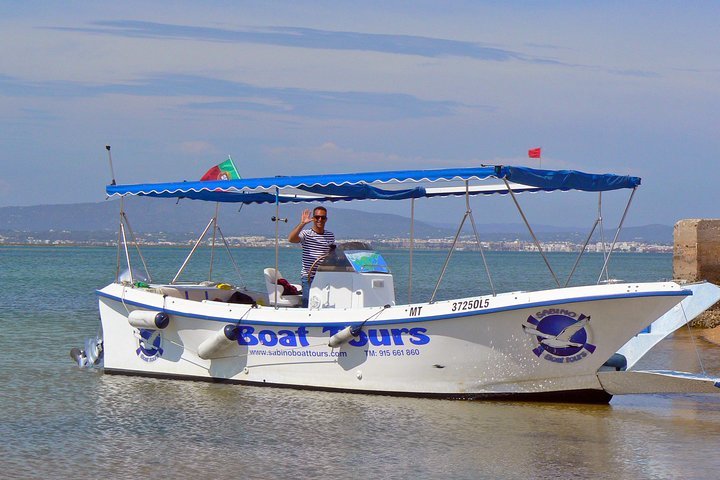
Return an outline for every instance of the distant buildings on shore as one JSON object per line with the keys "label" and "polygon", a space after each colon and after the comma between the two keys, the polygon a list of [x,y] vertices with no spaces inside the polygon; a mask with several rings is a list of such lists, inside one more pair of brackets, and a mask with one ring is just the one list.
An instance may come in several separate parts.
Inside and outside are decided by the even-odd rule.
{"label": "distant buildings on shore", "polygon": [[[649,244],[634,241],[630,242],[617,242],[614,248],[615,252],[659,253],[672,253],[673,249],[672,245],[665,245]],[[489,251],[525,251],[532,252],[538,250],[533,242],[522,240],[514,240],[512,241],[481,241],[482,248]],[[545,252],[577,252],[581,250],[582,244],[566,241],[539,242]],[[414,239],[414,249],[449,249],[452,243],[453,238],[441,238],[439,239]],[[379,247],[384,246],[391,248],[410,248],[410,239],[388,239],[386,240],[375,240],[371,242]],[[478,250],[477,242],[473,240],[459,240],[456,248],[460,250]],[[586,252],[603,252],[609,249],[610,243],[604,244],[597,242],[586,245]]]}
{"label": "distant buildings on shore", "polygon": [[[0,235],[0,245],[107,246],[116,246],[116,239],[41,238],[28,235]],[[614,252],[657,253],[672,253],[673,245],[651,244],[635,241],[617,242],[614,248]],[[484,250],[491,251],[523,251],[532,252],[538,250],[532,241],[518,240],[500,241],[480,241]],[[224,238],[232,248],[275,248],[275,238],[260,236],[235,236]],[[194,244],[197,239],[171,239],[166,235],[157,233],[140,235],[140,244],[150,246],[182,247]],[[375,238],[373,239],[341,239],[340,242],[358,241],[366,243],[379,250],[396,249],[410,249],[410,238]],[[448,250],[452,244],[453,237],[442,238],[414,239],[414,248],[420,250]],[[583,244],[566,241],[541,242],[542,249],[547,252],[579,252]],[[461,236],[456,246],[456,250],[478,250],[475,239]],[[610,243],[593,242],[587,245],[586,252],[601,252],[609,250]],[[278,241],[279,248],[289,248],[293,246],[283,238]],[[216,239],[216,243],[222,244],[222,239]]]}

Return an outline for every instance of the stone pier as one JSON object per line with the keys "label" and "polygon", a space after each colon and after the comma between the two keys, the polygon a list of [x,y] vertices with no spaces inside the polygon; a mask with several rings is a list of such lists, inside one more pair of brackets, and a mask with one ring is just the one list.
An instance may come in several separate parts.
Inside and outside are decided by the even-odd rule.
{"label": "stone pier", "polygon": [[[685,219],[676,223],[674,227],[673,270],[673,279],[691,282],[706,280],[720,286],[720,219]],[[720,325],[720,301],[693,321],[691,325],[708,328]]]}

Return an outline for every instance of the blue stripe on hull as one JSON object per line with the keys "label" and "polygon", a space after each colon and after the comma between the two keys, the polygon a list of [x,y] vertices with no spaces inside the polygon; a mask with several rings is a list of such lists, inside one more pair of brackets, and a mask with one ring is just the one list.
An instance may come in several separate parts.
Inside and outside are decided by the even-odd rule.
{"label": "blue stripe on hull", "polygon": [[[636,298],[674,296],[689,296],[693,294],[691,290],[638,292],[580,297],[568,299],[561,299],[527,303],[502,307],[422,317],[410,317],[379,320],[373,320],[372,325],[401,324],[437,321],[471,316],[484,315],[530,308],[596,301]],[[132,301],[102,292],[98,290],[96,295],[129,305],[150,310],[160,311],[189,318],[195,318],[210,321],[215,321],[227,323],[237,323],[239,319],[230,317],[219,317],[195,314],[178,310],[162,309],[149,305]],[[264,321],[260,320],[243,320],[241,324],[250,325],[275,325],[280,326],[295,325],[299,322]],[[349,321],[341,322],[312,323],[312,326],[347,326]]]}

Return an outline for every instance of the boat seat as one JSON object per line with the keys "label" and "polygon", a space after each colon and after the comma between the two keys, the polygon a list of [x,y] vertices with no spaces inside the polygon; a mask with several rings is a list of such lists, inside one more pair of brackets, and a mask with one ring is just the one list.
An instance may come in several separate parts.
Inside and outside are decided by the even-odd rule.
{"label": "boat seat", "polygon": [[[298,307],[302,305],[302,295],[283,295],[284,289],[283,285],[277,284],[276,286],[276,270],[273,268],[265,268],[264,273],[265,281],[268,294],[268,305],[273,305],[291,307]],[[284,278],[279,270],[277,273],[277,279],[279,280]],[[300,285],[292,284],[296,289],[300,290]],[[277,303],[275,303],[276,292],[277,290]]]}
{"label": "boat seat", "polygon": [[178,289],[173,287],[163,286],[154,286],[156,287],[151,287],[147,289],[147,291],[158,294],[176,298],[185,299],[185,294]]}
{"label": "boat seat", "polygon": [[213,286],[199,285],[154,285],[147,289],[150,292],[176,298],[196,301],[211,300],[215,300],[227,302],[235,290],[234,289],[218,288]]}

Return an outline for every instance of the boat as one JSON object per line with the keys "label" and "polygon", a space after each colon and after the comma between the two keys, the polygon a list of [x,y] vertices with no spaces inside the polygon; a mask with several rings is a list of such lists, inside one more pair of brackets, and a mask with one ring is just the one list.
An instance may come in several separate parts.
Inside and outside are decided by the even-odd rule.
{"label": "boat", "polygon": [[[482,165],[477,167],[235,179],[231,180],[120,185],[114,181],[105,188],[109,198],[119,197],[121,216],[115,281],[97,291],[102,334],[70,353],[79,365],[101,367],[105,373],[226,382],[235,384],[452,399],[509,399],[607,403],[613,395],[635,393],[720,393],[720,378],[686,372],[630,370],[660,340],[720,299],[720,288],[706,282],[689,285],[671,281],[624,283],[599,279],[595,285],[573,286],[561,282],[553,270],[517,199],[521,193],[576,190],[598,195],[599,214],[576,261],[576,267],[598,224],[602,228],[602,193],[618,191],[631,192],[615,237],[605,253],[605,272],[633,197],[641,182],[639,177],[499,165]],[[336,245],[316,268],[309,294],[309,307],[302,308],[298,296],[285,294],[277,262],[280,211],[287,204],[369,200],[411,202],[413,213],[415,198],[464,197],[466,209],[431,298],[398,303],[391,270],[381,252],[359,242]],[[138,246],[124,210],[123,201],[128,196],[168,198],[247,205],[264,203],[275,204],[276,262],[265,270],[266,291],[255,291],[228,283],[178,281],[186,261],[171,282],[152,282],[143,256],[144,275],[132,267],[130,250]],[[512,198],[557,284],[555,289],[496,293],[470,206],[470,197],[497,194]],[[464,225],[471,225],[478,247],[478,272],[485,266],[490,286],[488,293],[440,301],[435,296]],[[216,213],[199,238],[187,259],[217,223]],[[413,261],[413,235],[411,226],[410,269]]]}

